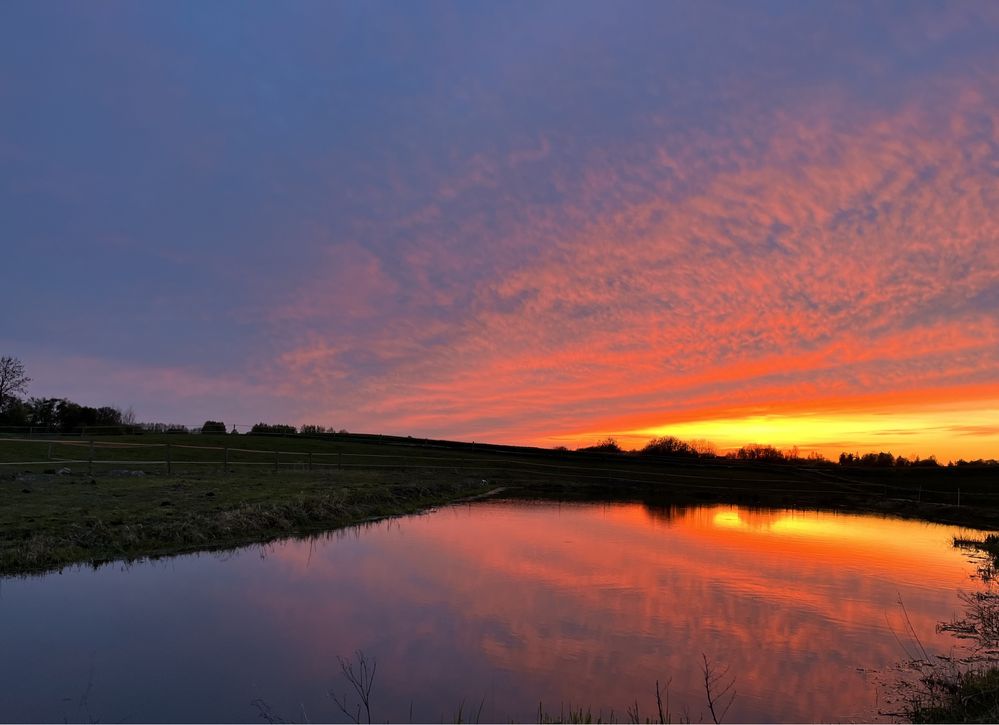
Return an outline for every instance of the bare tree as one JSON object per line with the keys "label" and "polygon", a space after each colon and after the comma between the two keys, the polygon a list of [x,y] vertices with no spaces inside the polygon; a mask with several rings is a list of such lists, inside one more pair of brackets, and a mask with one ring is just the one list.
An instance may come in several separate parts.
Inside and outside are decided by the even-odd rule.
{"label": "bare tree", "polygon": [[26,374],[24,365],[19,359],[3,355],[0,359],[0,405],[6,399],[17,393],[25,392],[27,385],[31,380]]}

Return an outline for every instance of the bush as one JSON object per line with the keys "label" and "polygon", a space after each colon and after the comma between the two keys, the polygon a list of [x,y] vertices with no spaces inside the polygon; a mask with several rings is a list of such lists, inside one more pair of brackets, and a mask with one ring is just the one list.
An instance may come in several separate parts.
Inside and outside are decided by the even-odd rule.
{"label": "bush", "polygon": [[208,420],[202,425],[201,430],[202,434],[225,434],[227,430],[224,422],[212,420]]}

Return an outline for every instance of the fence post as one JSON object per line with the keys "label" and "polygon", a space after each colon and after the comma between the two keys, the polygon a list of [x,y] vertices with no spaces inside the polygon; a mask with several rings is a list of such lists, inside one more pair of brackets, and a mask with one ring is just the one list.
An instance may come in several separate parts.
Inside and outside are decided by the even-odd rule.
{"label": "fence post", "polygon": [[26,437],[27,439],[31,439],[33,436],[33,429],[30,425],[28,428],[28,433]]}
{"label": "fence post", "polygon": [[338,471],[343,469],[342,468],[342,453],[338,451],[337,465]]}
{"label": "fence post", "polygon": [[92,439],[89,446],[88,469],[88,476],[93,474],[94,446],[94,442]]}
{"label": "fence post", "polygon": [[167,442],[166,447],[166,458],[167,474],[171,476],[172,469],[171,444]]}
{"label": "fence post", "polygon": [[48,460],[52,460],[52,443],[51,440],[48,444],[48,448],[47,453]]}
{"label": "fence post", "polygon": [[957,506],[960,507],[960,501],[961,495],[960,488],[958,488],[957,491]]}
{"label": "fence post", "polygon": [[308,461],[307,465],[308,471],[312,472],[313,468],[313,456],[312,452],[309,452],[308,455],[307,461]]}
{"label": "fence post", "polygon": [[274,456],[274,469],[276,473],[279,469],[279,451],[275,451]]}
{"label": "fence post", "polygon": [[228,475],[229,469],[229,451],[228,447],[224,447],[224,474]]}

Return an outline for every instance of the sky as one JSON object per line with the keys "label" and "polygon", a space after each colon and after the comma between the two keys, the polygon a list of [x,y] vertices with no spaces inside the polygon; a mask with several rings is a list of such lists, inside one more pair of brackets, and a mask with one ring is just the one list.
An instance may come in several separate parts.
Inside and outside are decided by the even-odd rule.
{"label": "sky", "polygon": [[949,459],[999,456],[999,5],[987,2],[238,2],[63,2],[5,0],[0,15],[0,352],[21,358],[33,380],[28,393],[133,408],[140,421],[312,424],[365,432],[570,447],[613,437],[629,448],[659,434],[710,440],[723,450],[754,442],[824,452],[881,450]]}

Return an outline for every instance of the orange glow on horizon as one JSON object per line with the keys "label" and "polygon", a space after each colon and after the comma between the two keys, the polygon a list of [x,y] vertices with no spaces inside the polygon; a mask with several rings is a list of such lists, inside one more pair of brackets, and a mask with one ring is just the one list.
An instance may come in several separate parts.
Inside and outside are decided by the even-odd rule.
{"label": "orange glow on horizon", "polygon": [[[994,126],[979,121],[995,116],[996,79],[987,76],[938,78],[932,92],[883,108],[855,105],[834,91],[758,126],[746,118],[724,134],[671,135],[665,122],[639,154],[582,155],[570,176],[580,183],[566,190],[558,215],[496,191],[503,231],[496,233],[496,219],[466,219],[459,184],[417,216],[388,224],[385,234],[414,240],[404,260],[426,287],[419,296],[455,313],[403,318],[378,312],[401,292],[390,266],[352,242],[340,244],[273,322],[306,326],[295,344],[282,349],[274,368],[279,394],[292,400],[308,389],[310,401],[295,413],[300,424],[343,419],[349,430],[515,444],[586,446],[612,436],[626,448],[639,448],[658,434],[711,441],[723,452],[756,443],[826,455],[886,451],[942,461],[999,458],[999,322],[994,311],[999,254],[994,167],[985,151],[995,139]],[[460,285],[441,289],[430,283],[465,264],[434,220],[465,219],[460,234],[490,240],[490,275],[469,294]],[[344,309],[366,321],[362,337],[337,335]],[[491,172],[504,179],[504,159],[494,159]]]}
{"label": "orange glow on horizon", "polygon": [[946,402],[945,391],[931,391],[922,395],[924,401],[921,405],[906,398],[844,401],[839,407],[829,401],[817,403],[811,411],[806,404],[796,404],[764,411],[755,410],[703,411],[701,415],[660,425],[646,425],[566,435],[557,439],[559,444],[575,447],[589,445],[612,436],[623,448],[641,449],[652,437],[674,436],[683,440],[709,441],[722,454],[750,444],[772,445],[782,450],[798,449],[801,456],[813,452],[835,460],[841,452],[860,453],[887,451],[910,458],[935,456],[941,462],[999,458],[999,397],[965,399],[951,391],[957,402]]}

